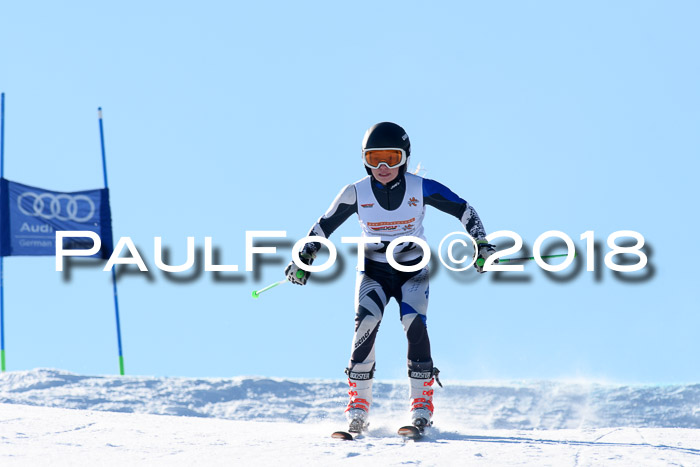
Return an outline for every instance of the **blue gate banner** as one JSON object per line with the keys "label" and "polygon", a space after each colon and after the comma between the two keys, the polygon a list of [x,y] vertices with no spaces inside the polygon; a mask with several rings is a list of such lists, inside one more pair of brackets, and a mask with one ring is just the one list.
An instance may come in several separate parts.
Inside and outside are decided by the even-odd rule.
{"label": "blue gate banner", "polygon": [[[108,259],[113,249],[110,205],[108,189],[101,189],[73,192],[56,192],[26,185],[0,178],[0,256],[55,256],[56,230],[93,231],[101,237],[101,250],[92,257]],[[94,245],[91,238],[65,238],[64,249],[89,249]]]}

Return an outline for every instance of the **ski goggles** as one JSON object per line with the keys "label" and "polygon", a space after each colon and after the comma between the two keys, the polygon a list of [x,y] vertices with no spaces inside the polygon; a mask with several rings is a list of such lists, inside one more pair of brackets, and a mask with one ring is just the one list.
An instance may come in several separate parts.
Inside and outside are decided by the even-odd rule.
{"label": "ski goggles", "polygon": [[394,168],[399,167],[406,163],[407,158],[406,153],[403,149],[397,148],[379,148],[375,149],[367,149],[363,150],[363,161],[366,167],[377,169],[382,165],[384,165],[389,168]]}

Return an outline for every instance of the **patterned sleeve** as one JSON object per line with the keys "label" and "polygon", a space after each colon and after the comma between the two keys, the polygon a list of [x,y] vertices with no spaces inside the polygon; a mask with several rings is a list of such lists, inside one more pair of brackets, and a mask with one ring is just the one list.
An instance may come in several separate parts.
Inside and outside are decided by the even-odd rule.
{"label": "patterned sleeve", "polygon": [[484,227],[475,209],[465,201],[445,186],[433,180],[427,179],[423,179],[423,194],[424,204],[432,206],[459,219],[464,226],[466,230],[473,238],[477,240],[485,238],[486,234]]}
{"label": "patterned sleeve", "polygon": [[[308,236],[319,236],[327,238],[344,222],[354,213],[357,213],[357,197],[355,187],[351,184],[342,189],[324,215],[322,215],[309,231]],[[302,251],[306,253],[313,254],[318,251],[321,245],[319,242],[306,243]]]}

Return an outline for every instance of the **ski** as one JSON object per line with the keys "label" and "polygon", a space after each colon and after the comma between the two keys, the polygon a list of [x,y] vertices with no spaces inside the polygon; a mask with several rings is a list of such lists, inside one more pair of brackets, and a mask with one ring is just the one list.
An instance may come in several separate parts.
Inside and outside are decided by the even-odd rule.
{"label": "ski", "polygon": [[352,440],[356,439],[361,436],[363,432],[367,430],[369,424],[366,420],[366,418],[359,417],[351,420],[347,431],[337,431],[331,434],[332,438],[342,440]]}
{"label": "ski", "polygon": [[334,439],[345,440],[350,441],[356,439],[361,433],[356,432],[350,433],[352,432],[342,431],[337,431],[333,433],[332,433],[331,437]]}
{"label": "ski", "polygon": [[398,434],[402,436],[405,439],[414,440],[418,440],[422,438],[424,434],[424,430],[412,425],[408,425],[402,427],[398,429]]}

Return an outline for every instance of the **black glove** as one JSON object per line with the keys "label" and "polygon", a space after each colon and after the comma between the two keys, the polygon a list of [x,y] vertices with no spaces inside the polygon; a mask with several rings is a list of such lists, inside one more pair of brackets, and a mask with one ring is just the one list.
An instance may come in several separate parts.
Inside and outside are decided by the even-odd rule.
{"label": "black glove", "polygon": [[[489,243],[485,240],[481,240],[477,241],[478,248],[477,257],[474,266],[480,274],[486,272],[483,268],[486,260],[494,253],[496,252],[495,246]],[[498,263],[497,258],[494,262],[494,264]]]}
{"label": "black glove", "polygon": [[[305,285],[311,273],[300,268],[292,261],[291,261],[285,270],[285,274],[288,280],[293,283],[299,285]],[[305,264],[311,266],[315,258],[314,255],[303,252],[299,254],[301,262]]]}

